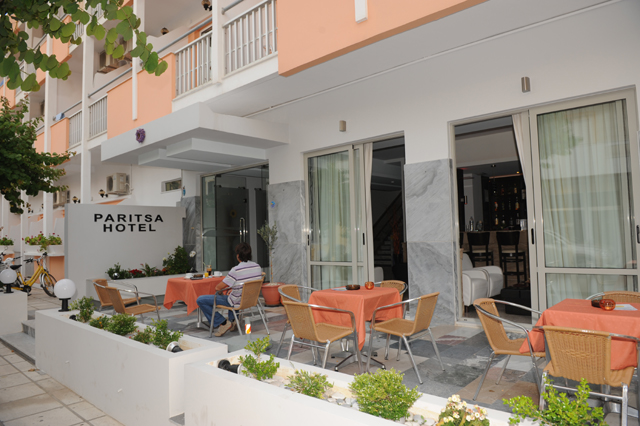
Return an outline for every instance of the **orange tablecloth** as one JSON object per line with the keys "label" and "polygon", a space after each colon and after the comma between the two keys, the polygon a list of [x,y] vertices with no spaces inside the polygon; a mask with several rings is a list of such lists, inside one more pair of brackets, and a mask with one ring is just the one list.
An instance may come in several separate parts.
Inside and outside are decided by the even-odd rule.
{"label": "orange tablecloth", "polygon": [[[360,290],[341,291],[330,289],[312,292],[308,303],[346,310],[354,313],[360,349],[364,346],[366,334],[365,322],[370,321],[374,310],[379,307],[400,302],[401,300],[398,290],[393,288],[382,288],[376,287],[370,291],[361,286]],[[323,310],[314,310],[314,317],[317,322],[323,322],[338,325],[352,327],[350,315]],[[381,311],[376,316],[376,320],[383,320],[402,317],[402,308],[399,307]]]}
{"label": "orange tablecloth", "polygon": [[200,280],[194,280],[183,278],[174,278],[168,279],[165,294],[163,306],[170,310],[176,301],[181,300],[185,302],[187,306],[187,313],[189,314],[198,308],[197,303],[197,298],[202,295],[214,294],[216,285],[222,281],[225,277],[221,277],[213,277]]}
{"label": "orange tablecloth", "polygon": [[[573,299],[566,299],[543,312],[536,325],[541,326],[549,325],[609,332],[640,338],[640,304],[630,304],[638,310],[634,311],[605,311],[599,308],[591,307],[591,300]],[[611,349],[611,367],[615,370],[637,365],[635,344],[613,339]],[[544,351],[545,346],[543,332],[535,330],[529,334],[534,351]],[[524,353],[529,351],[526,340],[521,347],[519,352]]]}

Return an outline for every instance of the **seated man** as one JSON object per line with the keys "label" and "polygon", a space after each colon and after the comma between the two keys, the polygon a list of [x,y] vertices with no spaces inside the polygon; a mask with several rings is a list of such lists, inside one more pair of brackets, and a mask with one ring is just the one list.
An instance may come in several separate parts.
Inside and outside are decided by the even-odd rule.
{"label": "seated man", "polygon": [[[250,245],[246,243],[241,243],[236,246],[235,251],[239,264],[230,270],[226,277],[216,287],[216,291],[232,288],[228,295],[215,294],[211,295],[205,295],[198,297],[197,302],[208,321],[212,320],[212,313],[215,299],[216,306],[225,306],[232,307],[240,305],[242,294],[242,283],[262,278],[262,271],[260,267],[257,263],[251,261],[252,255],[252,251]],[[218,337],[223,336],[227,331],[236,329],[233,312],[228,311],[228,322],[221,313],[216,312],[213,321],[214,328],[218,328],[214,335]]]}

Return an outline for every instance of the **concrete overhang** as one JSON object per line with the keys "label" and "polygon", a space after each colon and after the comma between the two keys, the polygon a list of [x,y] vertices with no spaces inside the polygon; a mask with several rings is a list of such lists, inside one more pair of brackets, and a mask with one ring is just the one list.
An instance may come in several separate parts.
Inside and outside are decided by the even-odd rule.
{"label": "concrete overhang", "polygon": [[211,172],[260,163],[267,161],[266,150],[271,148],[288,144],[288,125],[215,113],[205,104],[197,103],[160,118],[141,126],[145,131],[146,137],[143,143],[137,143],[134,129],[109,139],[102,144],[101,161],[108,162],[182,169],[196,171]]}

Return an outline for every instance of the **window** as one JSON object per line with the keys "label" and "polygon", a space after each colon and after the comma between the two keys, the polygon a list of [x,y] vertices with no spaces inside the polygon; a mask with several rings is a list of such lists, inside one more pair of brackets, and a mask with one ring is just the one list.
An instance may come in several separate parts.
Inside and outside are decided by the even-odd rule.
{"label": "window", "polygon": [[174,180],[162,182],[161,192],[167,192],[171,191],[180,190],[182,185],[182,183],[181,179],[176,179]]}

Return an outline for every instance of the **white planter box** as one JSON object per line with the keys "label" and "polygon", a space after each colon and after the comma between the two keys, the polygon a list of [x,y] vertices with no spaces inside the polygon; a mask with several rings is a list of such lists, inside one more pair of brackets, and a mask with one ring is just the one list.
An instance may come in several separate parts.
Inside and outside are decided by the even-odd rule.
{"label": "white planter box", "polygon": [[[181,278],[185,276],[185,274],[181,274],[177,275],[168,275],[152,277],[118,280],[114,281],[115,284],[122,283],[131,284],[137,286],[138,291],[155,295],[157,296],[165,294],[168,279],[175,278]],[[86,284],[85,295],[88,297],[92,297],[96,300],[98,300],[97,294],[93,285],[93,279],[87,279]],[[123,294],[123,297],[134,297],[131,295]],[[83,295],[78,292],[77,297],[82,297]],[[102,278],[102,276],[98,274],[97,278]],[[122,287],[129,288],[127,285]],[[105,277],[109,280],[109,276]]]}
{"label": "white planter box", "polygon": [[47,249],[47,254],[51,256],[63,256],[64,254],[64,245],[49,245]]}
{"label": "white planter box", "polygon": [[169,418],[184,412],[184,366],[189,363],[220,358],[228,351],[226,345],[184,335],[180,342],[181,347],[190,349],[177,353],[172,353],[68,319],[69,313],[61,313],[54,310],[36,311],[36,363],[37,367],[65,386],[72,390],[110,416],[127,426],[147,426],[170,425]]}
{"label": "white planter box", "polygon": [[[267,425],[276,424],[280,426],[320,426],[333,425],[390,426],[396,423],[348,408],[340,406],[257,381],[239,374],[234,374],[217,368],[218,359],[229,358],[248,353],[242,350],[209,362],[199,362],[187,365],[185,369],[185,426],[232,425]],[[353,380],[353,376],[325,369],[276,358],[282,368],[302,369],[327,375],[330,383],[336,387],[346,389]],[[445,398],[424,394],[413,406],[420,414],[436,419],[440,412],[447,402]],[[508,426],[509,413],[488,409],[488,416],[492,426]],[[223,390],[212,394],[212,389]]]}
{"label": "white planter box", "polygon": [[0,288],[0,316],[0,335],[2,335],[22,332],[22,322],[28,319],[27,297],[27,293],[20,291],[13,290],[12,293],[5,294],[3,284]]}

